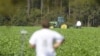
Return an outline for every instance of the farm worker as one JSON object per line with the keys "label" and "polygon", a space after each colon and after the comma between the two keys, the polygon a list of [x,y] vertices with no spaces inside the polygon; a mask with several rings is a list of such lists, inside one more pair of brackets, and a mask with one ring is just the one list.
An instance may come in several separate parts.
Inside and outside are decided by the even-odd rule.
{"label": "farm worker", "polygon": [[64,39],[64,37],[62,35],[55,31],[49,29],[49,21],[47,20],[43,20],[41,24],[42,24],[43,29],[37,30],[38,31],[34,32],[34,35],[33,33],[29,41],[29,42],[32,48],[36,48],[36,56],[56,56],[55,49],[59,47],[62,43]]}
{"label": "farm worker", "polygon": [[81,28],[82,23],[80,23],[82,22],[78,20],[76,24],[77,29],[78,28]]}

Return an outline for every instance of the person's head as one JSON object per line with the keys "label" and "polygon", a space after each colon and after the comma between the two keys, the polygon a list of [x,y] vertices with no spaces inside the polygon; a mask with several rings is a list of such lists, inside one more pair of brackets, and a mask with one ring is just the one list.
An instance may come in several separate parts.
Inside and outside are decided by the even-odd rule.
{"label": "person's head", "polygon": [[49,28],[50,24],[49,25],[49,20],[47,19],[43,19],[41,22],[42,27],[45,28]]}

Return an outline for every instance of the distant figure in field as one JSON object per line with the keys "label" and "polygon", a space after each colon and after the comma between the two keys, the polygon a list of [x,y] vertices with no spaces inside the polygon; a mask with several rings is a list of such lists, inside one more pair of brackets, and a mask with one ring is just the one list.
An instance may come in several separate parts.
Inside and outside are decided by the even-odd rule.
{"label": "distant figure in field", "polygon": [[42,23],[41,23],[43,28],[39,30],[38,30],[32,34],[31,38],[30,38],[29,42],[32,48],[36,48],[36,56],[56,56],[55,49],[59,47],[62,43],[64,39],[64,37],[62,35],[55,31],[49,29],[49,25],[50,27],[49,22],[48,20],[43,20]]}
{"label": "distant figure in field", "polygon": [[81,28],[81,24],[82,25],[81,21],[78,20],[76,23],[76,28]]}

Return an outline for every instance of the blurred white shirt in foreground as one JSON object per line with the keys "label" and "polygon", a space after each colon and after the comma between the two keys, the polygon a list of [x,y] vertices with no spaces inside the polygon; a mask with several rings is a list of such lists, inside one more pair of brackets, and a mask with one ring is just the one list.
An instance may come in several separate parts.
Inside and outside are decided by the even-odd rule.
{"label": "blurred white shirt in foreground", "polygon": [[31,37],[29,41],[30,44],[32,45],[36,45],[36,56],[56,56],[55,53],[56,55],[54,48],[53,47],[53,43],[56,42],[60,42],[64,40],[62,39],[64,39],[62,35],[55,31],[48,29],[43,29],[36,31]]}

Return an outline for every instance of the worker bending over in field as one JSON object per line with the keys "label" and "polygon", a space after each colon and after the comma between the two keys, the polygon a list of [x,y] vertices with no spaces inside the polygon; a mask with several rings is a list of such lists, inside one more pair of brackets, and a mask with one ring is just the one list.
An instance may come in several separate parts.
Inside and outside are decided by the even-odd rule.
{"label": "worker bending over in field", "polygon": [[76,24],[76,28],[81,28],[82,23],[80,23],[82,22],[78,20]]}
{"label": "worker bending over in field", "polygon": [[55,49],[59,47],[62,43],[64,39],[64,37],[62,35],[55,31],[49,29],[49,21],[47,20],[43,20],[41,24],[42,24],[43,29],[37,30],[39,31],[34,32],[34,35],[33,33],[29,41],[29,42],[32,48],[36,48],[36,56],[56,56]]}

